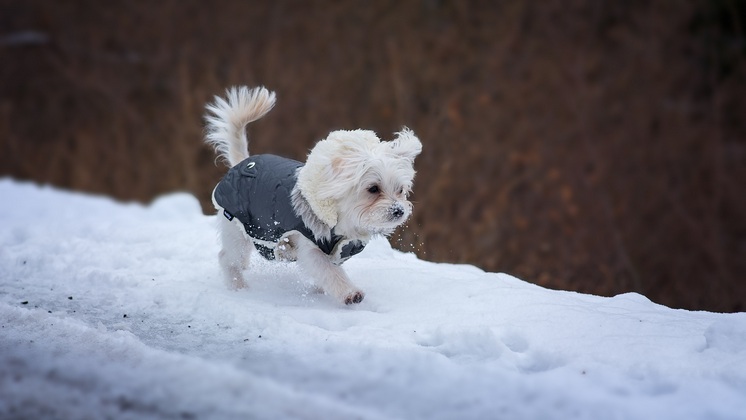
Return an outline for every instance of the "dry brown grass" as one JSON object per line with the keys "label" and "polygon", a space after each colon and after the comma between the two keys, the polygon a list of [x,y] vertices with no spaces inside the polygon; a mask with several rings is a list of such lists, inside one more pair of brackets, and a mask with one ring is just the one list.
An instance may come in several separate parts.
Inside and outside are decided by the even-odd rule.
{"label": "dry brown grass", "polygon": [[[545,286],[608,295],[634,290],[673,307],[727,311],[743,310],[746,305],[746,120],[746,7],[736,0],[633,2],[613,4],[591,0],[524,2],[380,1],[376,2],[110,1],[0,1],[0,169],[0,174],[110,195],[125,200],[147,201],[164,192],[183,189],[195,193],[209,212],[208,192],[224,171],[201,141],[203,104],[231,84],[265,85],[279,93],[276,110],[250,128],[253,153],[276,153],[302,159],[313,143],[335,128],[372,128],[385,137],[407,124],[424,142],[415,189],[416,211],[408,227],[399,233],[394,244],[435,261],[470,262],[490,271],[504,271]],[[42,36],[21,42],[8,36],[30,30]]]}

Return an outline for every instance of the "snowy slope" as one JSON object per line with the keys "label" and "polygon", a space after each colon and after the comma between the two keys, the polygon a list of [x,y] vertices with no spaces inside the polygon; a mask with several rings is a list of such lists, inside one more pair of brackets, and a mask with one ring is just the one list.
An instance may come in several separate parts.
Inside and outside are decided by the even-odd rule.
{"label": "snowy slope", "polygon": [[746,315],[671,310],[634,293],[608,298],[544,289],[504,274],[487,273],[471,266],[434,264],[391,249],[385,239],[378,240],[344,265],[353,280],[368,293],[363,304],[347,308],[318,293],[292,264],[273,264],[254,258],[250,290],[230,292],[221,283],[216,258],[218,249],[213,216],[203,216],[195,198],[185,194],[167,195],[146,207],[4,179],[0,185],[0,418],[307,418],[436,419],[441,418],[746,419]]}

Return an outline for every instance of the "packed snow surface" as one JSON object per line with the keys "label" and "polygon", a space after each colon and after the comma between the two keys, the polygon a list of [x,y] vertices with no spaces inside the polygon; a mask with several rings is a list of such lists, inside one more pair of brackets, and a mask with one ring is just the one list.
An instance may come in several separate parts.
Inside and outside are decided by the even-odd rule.
{"label": "packed snow surface", "polygon": [[347,307],[316,291],[312,283],[292,263],[270,263],[255,257],[248,273],[251,288],[235,292],[226,289],[218,270],[215,216],[204,216],[196,199],[188,194],[169,194],[145,206],[2,179],[0,189],[0,418],[79,419],[121,418],[194,419],[254,418],[361,419],[746,419],[746,313],[722,314],[669,309],[632,292],[610,298],[544,289],[505,274],[488,273],[471,266],[430,263],[392,249],[385,239],[378,239],[344,265],[348,274],[367,293],[363,304]]}

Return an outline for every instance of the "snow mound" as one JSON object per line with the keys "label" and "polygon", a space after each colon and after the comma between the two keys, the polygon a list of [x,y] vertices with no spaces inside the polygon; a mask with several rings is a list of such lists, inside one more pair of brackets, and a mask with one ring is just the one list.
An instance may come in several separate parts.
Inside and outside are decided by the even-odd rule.
{"label": "snow mound", "polygon": [[218,249],[214,216],[203,216],[196,198],[180,193],[162,196],[147,207],[0,178],[0,396],[0,418],[403,418],[414,419],[463,418],[616,418],[723,419],[746,418],[746,314],[719,314],[669,309],[633,292],[610,298],[544,289],[505,274],[488,273],[471,266],[430,263],[392,249],[384,238],[375,240],[359,255],[344,264],[350,276],[367,294],[364,303],[349,308],[318,292],[294,265],[252,259],[249,289],[233,293],[223,286],[216,261]]}

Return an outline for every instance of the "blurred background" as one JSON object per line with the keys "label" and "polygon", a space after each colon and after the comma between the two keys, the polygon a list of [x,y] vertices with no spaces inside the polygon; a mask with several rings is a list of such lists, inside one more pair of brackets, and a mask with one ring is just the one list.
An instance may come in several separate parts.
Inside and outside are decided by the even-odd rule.
{"label": "blurred background", "polygon": [[212,213],[209,193],[225,171],[202,141],[204,104],[231,84],[263,85],[278,93],[277,108],[249,128],[252,153],[275,153],[302,160],[313,144],[334,129],[369,128],[387,140],[405,124],[424,141],[414,191],[415,213],[391,244],[431,261],[469,263],[490,271],[506,272],[546,287],[605,295],[634,291],[674,308],[738,311],[746,310],[746,4],[738,0],[599,1],[595,0],[499,1],[236,1],[0,0],[0,175],[146,203],[165,192],[189,191],[199,198],[206,214]]}

